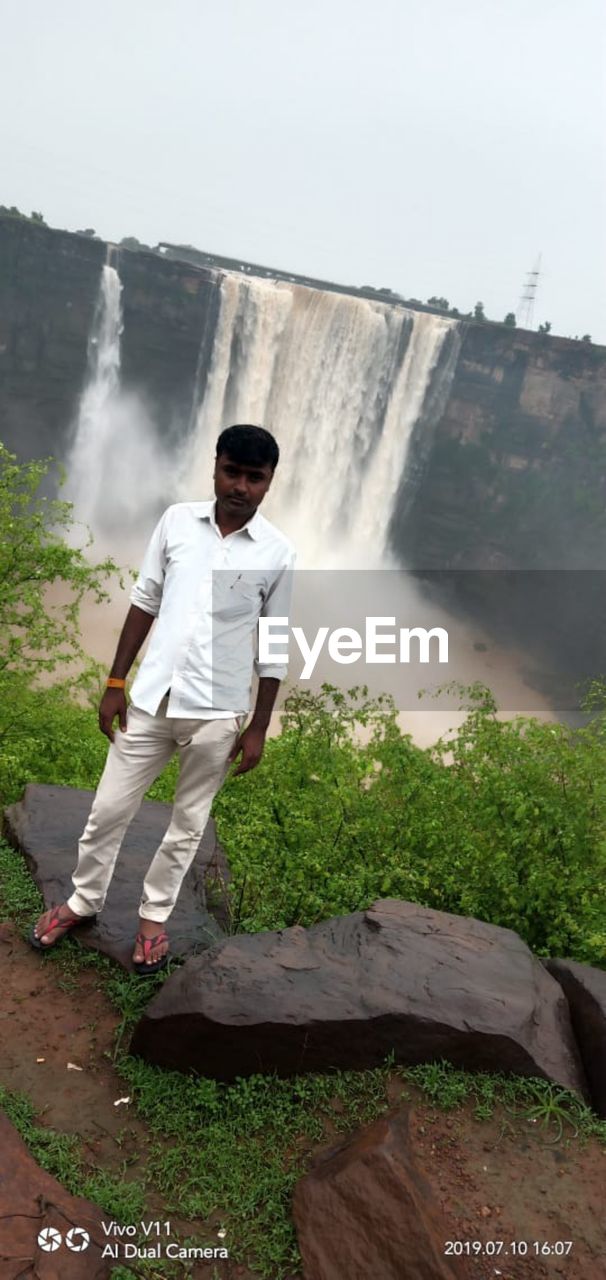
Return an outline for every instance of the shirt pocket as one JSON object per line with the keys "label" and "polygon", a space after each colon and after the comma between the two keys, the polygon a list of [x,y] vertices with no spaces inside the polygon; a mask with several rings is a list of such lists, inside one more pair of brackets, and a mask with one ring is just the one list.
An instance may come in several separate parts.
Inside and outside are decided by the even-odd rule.
{"label": "shirt pocket", "polygon": [[264,585],[262,581],[256,579],[252,576],[238,575],[231,575],[221,573],[220,581],[213,586],[213,615],[226,619],[232,619],[257,616],[261,612],[264,596],[263,591]]}

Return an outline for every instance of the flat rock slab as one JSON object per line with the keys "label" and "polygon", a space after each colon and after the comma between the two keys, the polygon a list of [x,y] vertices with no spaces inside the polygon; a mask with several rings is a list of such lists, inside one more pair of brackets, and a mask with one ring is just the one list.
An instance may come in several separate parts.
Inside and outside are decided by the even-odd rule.
{"label": "flat rock slab", "polygon": [[561,985],[568,1000],[572,1024],[584,1066],[594,1107],[600,1117],[606,1120],[606,971],[570,960],[560,959],[544,960],[547,969]]}
{"label": "flat rock slab", "polygon": [[293,1213],[306,1280],[371,1280],[462,1280],[470,1274],[466,1260],[445,1255],[445,1243],[450,1233],[435,1196],[410,1147],[407,1109],[385,1116],[332,1149],[317,1156],[307,1174],[294,1186]]}
{"label": "flat rock slab", "polygon": [[[3,1280],[20,1280],[27,1276],[50,1280],[107,1280],[115,1263],[102,1257],[102,1249],[108,1242],[102,1228],[102,1215],[100,1209],[86,1199],[72,1196],[49,1174],[38,1165],[15,1129],[4,1114],[0,1113],[0,1271]],[[86,1242],[79,1229],[87,1233],[91,1240],[85,1249],[77,1251],[69,1247],[66,1238],[73,1228],[75,1233],[68,1239],[75,1247]],[[38,1241],[39,1233],[49,1231],[50,1239],[43,1237],[43,1242],[59,1246],[47,1251]]]}
{"label": "flat rock slab", "polygon": [[[29,870],[42,893],[46,908],[63,901],[73,893],[71,876],[76,865],[78,842],[86,824],[95,792],[54,785],[27,784],[22,800],[5,810],[5,834],[12,844],[23,853]],[[71,936],[84,946],[105,953],[128,970],[132,970],[132,953],[143,881],[152,858],[169,825],[171,805],[145,800],[126,832],[103,911],[96,923],[79,927]],[[185,878],[168,926],[172,955],[183,959],[198,953],[224,936],[220,925],[206,907],[205,885],[207,876],[226,875],[226,863],[211,819],[207,825],[194,861]]]}
{"label": "flat rock slab", "polygon": [[193,959],[167,979],[135,1028],[131,1051],[167,1068],[197,1071],[222,1080],[275,1070],[280,1075],[335,1069],[362,1069],[380,1065],[392,1049],[398,1062],[409,1064],[443,1058],[466,1069],[510,1072],[543,1077],[585,1094],[586,1082],[570,1024],[569,1009],[561,988],[515,933],[474,919],[458,917],[397,900],[382,900],[365,911],[328,920],[307,930],[298,926],[283,931],[233,936]]}

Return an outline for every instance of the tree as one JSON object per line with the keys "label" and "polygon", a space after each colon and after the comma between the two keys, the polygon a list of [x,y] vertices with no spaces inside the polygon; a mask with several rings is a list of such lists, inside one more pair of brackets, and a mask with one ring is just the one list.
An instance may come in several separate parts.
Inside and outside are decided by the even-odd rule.
{"label": "tree", "polygon": [[538,333],[549,333],[551,329],[551,322],[548,321],[538,326]]}
{"label": "tree", "polygon": [[85,229],[76,231],[76,234],[82,235],[91,238],[96,238],[96,231],[90,227]]}
{"label": "tree", "polygon": [[151,247],[143,242],[140,242],[135,236],[129,236],[121,238],[120,247],[133,251],[147,251],[152,252]]}
{"label": "tree", "polygon": [[474,313],[474,318],[476,322],[485,322],[486,318],[484,310],[484,306],[483,302],[479,301],[475,304]]}
{"label": "tree", "polygon": [[581,340],[582,341],[586,343],[591,344],[592,340],[591,336],[588,334],[584,334]]}
{"label": "tree", "polygon": [[510,312],[506,314],[503,322],[505,326],[510,327],[516,327],[516,320],[515,313]]}
{"label": "tree", "polygon": [[46,226],[46,223],[43,214],[33,210],[30,215],[25,214],[17,206],[9,206],[0,205],[0,215],[4,215],[23,220],[35,222]]}
{"label": "tree", "polygon": [[[14,676],[31,683],[41,671],[51,672],[76,660],[88,661],[80,641],[79,610],[83,596],[91,592],[98,603],[109,600],[110,596],[103,584],[110,575],[118,572],[120,585],[124,585],[120,569],[110,557],[99,563],[90,563],[82,548],[69,545],[62,535],[74,525],[71,502],[43,497],[38,491],[53,459],[21,463],[0,442],[0,685]],[[63,605],[51,606],[45,597],[45,589],[59,582],[69,589],[73,599]],[[89,530],[87,547],[94,541]]]}
{"label": "tree", "polygon": [[449,301],[443,297],[433,296],[427,299],[427,304],[441,310],[449,311]]}

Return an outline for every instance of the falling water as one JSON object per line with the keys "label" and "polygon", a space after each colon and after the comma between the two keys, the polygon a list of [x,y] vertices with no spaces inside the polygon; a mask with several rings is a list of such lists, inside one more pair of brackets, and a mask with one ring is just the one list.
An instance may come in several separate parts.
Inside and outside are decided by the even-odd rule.
{"label": "falling water", "polygon": [[368,300],[294,285],[225,274],[221,286],[221,306],[208,381],[182,471],[180,498],[193,498],[209,492],[214,446],[219,430],[233,422],[261,423],[274,433],[281,447],[279,475],[263,509],[298,544],[301,564],[307,567],[368,567],[386,563],[388,527],[413,428],[422,411],[432,376],[439,368],[445,337],[456,325],[452,320]]}
{"label": "falling water", "polygon": [[103,481],[110,467],[115,425],[113,413],[119,391],[120,361],[120,338],[122,331],[121,284],[117,269],[106,263],[102,269],[101,282],[88,343],[88,379],[81,398],[72,447],[68,462],[68,495],[73,501],[77,517],[95,527],[102,523]]}
{"label": "falling water", "polygon": [[136,542],[138,528],[148,528],[150,521],[170,500],[173,460],[168,458],[158,440],[140,397],[134,391],[125,391],[121,385],[122,286],[118,270],[108,261],[103,267],[88,345],[88,373],[73,431],[71,448],[67,460],[66,496],[73,502],[75,518],[91,527],[99,546],[111,551],[117,542],[133,534]]}

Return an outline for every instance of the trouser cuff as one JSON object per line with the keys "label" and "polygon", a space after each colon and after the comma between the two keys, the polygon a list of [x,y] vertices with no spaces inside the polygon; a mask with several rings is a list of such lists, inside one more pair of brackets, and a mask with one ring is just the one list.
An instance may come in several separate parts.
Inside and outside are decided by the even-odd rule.
{"label": "trouser cuff", "polygon": [[84,916],[98,914],[102,909],[104,904],[88,900],[76,891],[67,901],[68,908],[75,914]]}
{"label": "trouser cuff", "polygon": [[139,907],[139,914],[140,918],[152,921],[158,923],[166,923],[170,916],[171,912],[161,908],[154,908],[147,905],[145,908]]}

